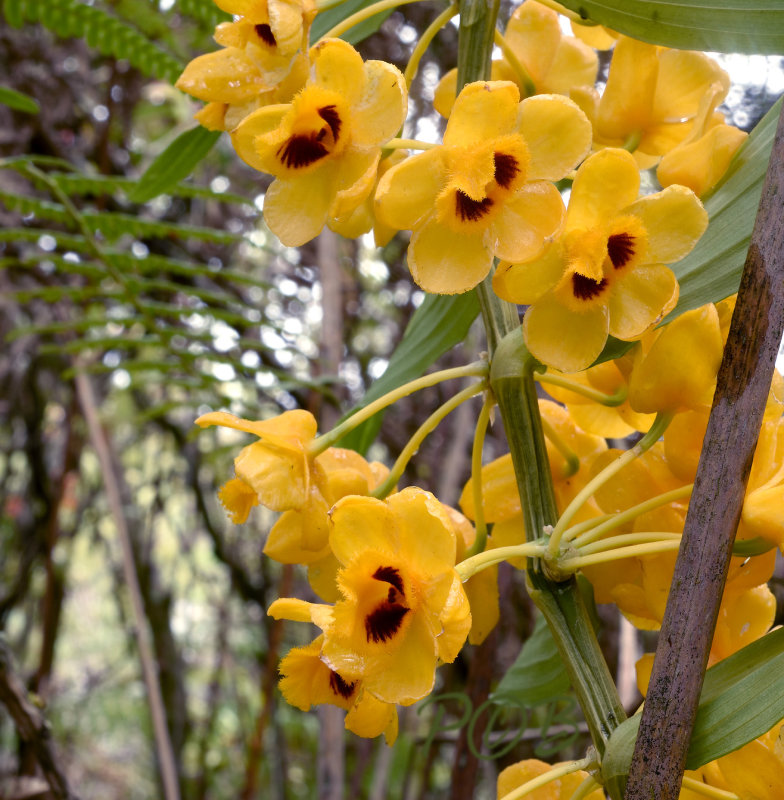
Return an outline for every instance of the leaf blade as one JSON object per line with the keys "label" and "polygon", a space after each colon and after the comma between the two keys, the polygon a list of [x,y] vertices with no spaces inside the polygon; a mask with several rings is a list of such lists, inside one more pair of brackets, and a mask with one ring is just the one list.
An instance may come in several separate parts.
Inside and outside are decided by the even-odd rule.
{"label": "leaf blade", "polygon": [[562,0],[562,4],[582,17],[607,26],[630,37],[654,44],[681,49],[757,54],[784,54],[784,8],[778,0],[713,0],[709,5],[702,0],[681,0],[677,4],[667,0],[624,0],[623,4],[611,0]]}
{"label": "leaf blade", "polygon": [[130,202],[143,203],[165,192],[190,175],[194,168],[207,154],[218,140],[221,132],[208,130],[200,126],[196,126],[177,136],[154,160],[146,170],[129,196]]}

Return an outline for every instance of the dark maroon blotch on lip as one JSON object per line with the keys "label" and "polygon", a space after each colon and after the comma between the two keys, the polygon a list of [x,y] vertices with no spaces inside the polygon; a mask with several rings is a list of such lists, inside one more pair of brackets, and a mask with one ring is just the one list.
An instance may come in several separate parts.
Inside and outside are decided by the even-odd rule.
{"label": "dark maroon blotch on lip", "polygon": [[494,177],[497,184],[503,188],[508,189],[520,171],[520,167],[516,158],[509,154],[494,152]]}
{"label": "dark maroon blotch on lip", "polygon": [[628,263],[635,254],[635,243],[634,238],[630,233],[623,232],[609,236],[607,244],[608,255],[612,264],[616,269],[620,269]]}
{"label": "dark maroon blotch on lip", "polygon": [[466,221],[477,221],[488,212],[493,202],[488,196],[479,201],[474,200],[460,190],[456,190],[456,211],[461,220]]}
{"label": "dark maroon blotch on lip", "polygon": [[588,277],[576,273],[572,275],[573,291],[575,297],[581,300],[590,300],[597,296],[601,293],[607,282],[605,278],[600,281],[596,281]]}
{"label": "dark maroon blotch on lip", "polygon": [[366,637],[368,642],[372,641],[377,643],[386,641],[394,636],[401,627],[403,619],[410,609],[399,604],[385,601],[366,617],[365,622]]}
{"label": "dark maroon blotch on lip", "polygon": [[276,154],[285,165],[290,168],[298,168],[307,166],[324,157],[328,152],[327,147],[321,142],[318,133],[305,136],[292,136],[283,144],[279,147]]}
{"label": "dark maroon blotch on lip", "polygon": [[356,686],[356,682],[346,682],[337,672],[331,671],[329,680],[330,686],[334,693],[339,695],[345,699],[348,699],[353,693]]}
{"label": "dark maroon blotch on lip", "polygon": [[264,43],[271,47],[275,47],[277,44],[276,39],[269,24],[256,24],[255,29],[256,33]]}

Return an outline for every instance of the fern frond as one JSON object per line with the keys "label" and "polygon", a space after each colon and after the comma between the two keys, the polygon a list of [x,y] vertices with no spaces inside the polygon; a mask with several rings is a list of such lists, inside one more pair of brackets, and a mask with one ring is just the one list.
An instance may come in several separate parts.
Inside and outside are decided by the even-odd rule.
{"label": "fern frond", "polygon": [[[49,173],[49,177],[57,183],[63,191],[71,195],[96,196],[114,195],[120,193],[127,195],[136,188],[138,182],[132,179],[119,177],[98,175],[88,175],[76,173],[56,173]],[[167,192],[170,196],[188,198],[197,198],[229,204],[243,205],[249,207],[254,207],[254,203],[243,196],[231,193],[217,193],[208,188],[193,186],[186,184],[179,184]]]}
{"label": "fern frond", "polygon": [[66,224],[72,221],[62,205],[25,195],[20,195],[12,192],[0,190],[0,201],[9,211],[16,211],[25,216],[33,215],[39,219]]}
{"label": "fern frond", "polygon": [[184,64],[179,59],[150,40],[135,27],[102,9],[77,0],[4,0],[3,8],[7,20],[13,27],[19,27],[25,22],[37,22],[63,38],[84,38],[88,44],[104,55],[126,60],[146,76],[174,83],[184,69]]}
{"label": "fern frond", "polygon": [[37,242],[45,237],[51,237],[61,250],[68,250],[80,253],[90,251],[84,238],[78,235],[67,233],[57,230],[34,228],[7,228],[0,230],[0,242]]}
{"label": "fern frond", "polygon": [[230,269],[215,270],[197,263],[155,255],[149,255],[141,259],[124,252],[112,252],[106,254],[116,267],[126,272],[137,272],[141,274],[152,272],[157,274],[166,273],[190,278],[201,277],[207,278],[212,281],[222,281],[268,289],[273,286],[270,282]]}
{"label": "fern frond", "polygon": [[82,217],[92,232],[101,234],[105,239],[113,241],[128,233],[139,239],[150,238],[162,238],[179,240],[191,238],[221,244],[233,244],[240,240],[241,236],[211,228],[178,224],[166,221],[141,219],[133,215],[114,212],[83,212]]}

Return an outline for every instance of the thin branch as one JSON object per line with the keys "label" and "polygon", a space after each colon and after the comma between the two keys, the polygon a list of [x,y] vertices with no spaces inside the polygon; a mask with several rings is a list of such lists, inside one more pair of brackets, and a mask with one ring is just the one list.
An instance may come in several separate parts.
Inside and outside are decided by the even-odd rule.
{"label": "thin branch", "polygon": [[11,654],[4,637],[0,636],[0,701],[7,709],[14,722],[19,738],[30,746],[42,771],[54,800],[77,800],[77,796],[70,791],[65,777],[57,764],[52,745],[50,728],[40,709],[29,698],[25,685],[13,669]]}
{"label": "thin branch", "polygon": [[725,350],[670,593],[665,613],[625,795],[626,800],[675,800],[678,796],[697,706],[746,487],[784,325],[784,225],[781,218],[784,199],[784,118],[781,114]]}
{"label": "thin branch", "polygon": [[135,565],[130,537],[123,510],[120,491],[109,443],[99,420],[96,402],[90,379],[81,372],[76,375],[75,382],[80,405],[87,425],[90,440],[100,463],[105,492],[121,546],[124,579],[129,593],[134,624],[134,631],[139,649],[143,676],[147,691],[165,800],[180,800],[176,762],[167,725],[166,715],[149,628]]}

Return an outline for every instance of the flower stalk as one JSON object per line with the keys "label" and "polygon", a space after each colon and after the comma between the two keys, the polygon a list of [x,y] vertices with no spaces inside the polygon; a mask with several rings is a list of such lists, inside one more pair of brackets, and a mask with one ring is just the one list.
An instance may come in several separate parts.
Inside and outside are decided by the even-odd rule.
{"label": "flower stalk", "polygon": [[[535,368],[541,368],[524,346],[517,308],[495,296],[488,276],[476,289],[486,332],[491,361],[490,386],[496,397],[509,444],[523,511],[527,539],[531,544],[541,536],[546,526],[555,525],[558,516],[533,375]],[[542,558],[531,558],[528,573],[531,597],[545,616],[585,716],[594,745],[601,758],[612,730],[626,718],[615,685],[599,646],[584,602],[574,579],[557,582],[544,573]],[[463,0],[460,4],[460,21],[457,90],[470,81],[488,79],[499,1]],[[609,787],[614,800],[622,798],[617,787]]]}

